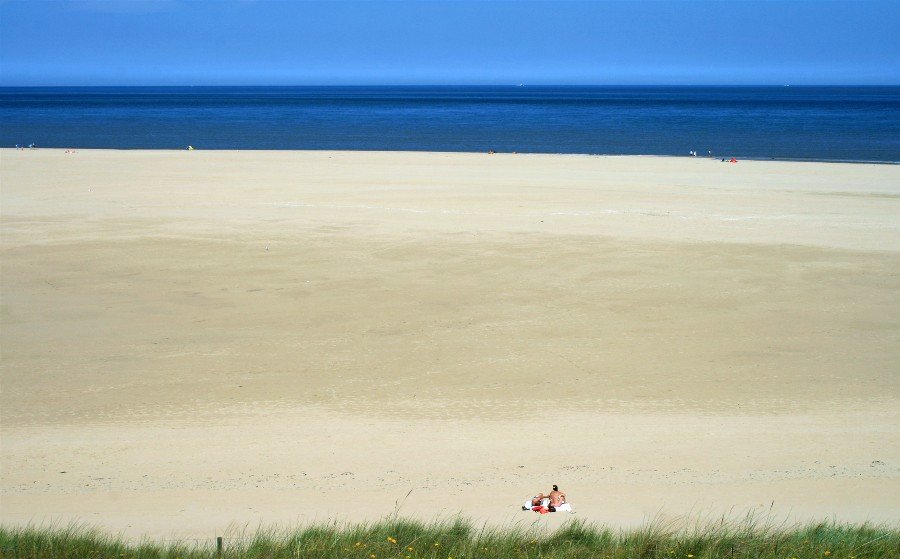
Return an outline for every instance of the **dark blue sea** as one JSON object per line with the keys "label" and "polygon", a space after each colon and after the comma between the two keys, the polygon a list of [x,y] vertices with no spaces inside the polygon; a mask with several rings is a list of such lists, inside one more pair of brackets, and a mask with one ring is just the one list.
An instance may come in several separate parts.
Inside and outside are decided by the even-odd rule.
{"label": "dark blue sea", "polygon": [[687,155],[690,149],[723,157],[900,162],[900,87],[421,87],[206,87],[0,88],[0,145],[10,147],[16,144],[63,148],[176,149],[191,145],[199,149],[260,149],[477,151],[613,154]]}

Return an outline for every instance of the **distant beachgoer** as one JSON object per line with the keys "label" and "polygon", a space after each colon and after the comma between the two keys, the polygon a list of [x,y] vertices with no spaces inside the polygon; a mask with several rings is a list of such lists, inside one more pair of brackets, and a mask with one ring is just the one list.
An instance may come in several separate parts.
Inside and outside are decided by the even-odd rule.
{"label": "distant beachgoer", "polygon": [[558,490],[558,486],[554,484],[551,489],[553,489],[548,496],[550,500],[549,506],[550,512],[555,512],[555,509],[566,503],[566,496],[564,492]]}
{"label": "distant beachgoer", "polygon": [[[531,507],[542,507],[545,503],[546,498],[549,503],[549,496],[545,495],[541,492],[533,497],[531,500]],[[527,507],[523,506],[523,511]]]}

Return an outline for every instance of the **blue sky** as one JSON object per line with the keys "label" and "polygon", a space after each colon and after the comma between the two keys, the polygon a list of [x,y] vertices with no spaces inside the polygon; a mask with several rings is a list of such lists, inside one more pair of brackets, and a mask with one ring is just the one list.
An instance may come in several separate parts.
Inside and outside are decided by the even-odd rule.
{"label": "blue sky", "polygon": [[900,84],[900,0],[880,1],[518,1],[395,1],[139,0],[123,1],[89,0],[0,0],[0,85],[250,85],[381,84],[789,84]]}

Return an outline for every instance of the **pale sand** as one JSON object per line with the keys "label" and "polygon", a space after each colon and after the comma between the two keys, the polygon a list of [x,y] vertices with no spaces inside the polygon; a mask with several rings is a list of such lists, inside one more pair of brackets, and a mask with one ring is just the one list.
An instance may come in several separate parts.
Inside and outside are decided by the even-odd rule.
{"label": "pale sand", "polygon": [[[481,521],[531,523],[539,516],[517,510],[523,498],[557,483],[569,492],[579,518],[629,527],[651,517],[770,511],[778,518],[897,521],[900,511],[900,166],[587,156],[318,152],[0,151],[0,155],[2,218],[2,495],[3,524],[81,520],[127,535],[210,537],[228,527],[329,519],[375,520],[402,502],[401,513],[426,519],[461,512]],[[560,514],[539,518],[553,525],[571,516]]]}

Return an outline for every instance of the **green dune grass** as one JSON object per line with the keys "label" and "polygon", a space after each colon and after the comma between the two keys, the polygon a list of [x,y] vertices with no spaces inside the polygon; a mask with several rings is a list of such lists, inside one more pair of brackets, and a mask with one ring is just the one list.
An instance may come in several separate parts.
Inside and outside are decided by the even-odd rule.
{"label": "green dune grass", "polygon": [[900,558],[900,531],[895,527],[868,525],[845,525],[828,522],[796,527],[769,527],[748,519],[740,522],[716,522],[678,530],[656,523],[632,530],[616,530],[571,519],[555,531],[535,527],[481,528],[462,518],[427,523],[390,517],[376,523],[348,525],[321,524],[290,530],[261,530],[248,536],[224,537],[221,555],[217,550],[215,540],[160,543],[149,540],[129,542],[96,529],[77,526],[53,529],[0,527],[0,558],[142,559],[283,558],[419,559],[522,558],[682,559],[745,558],[849,559]]}

